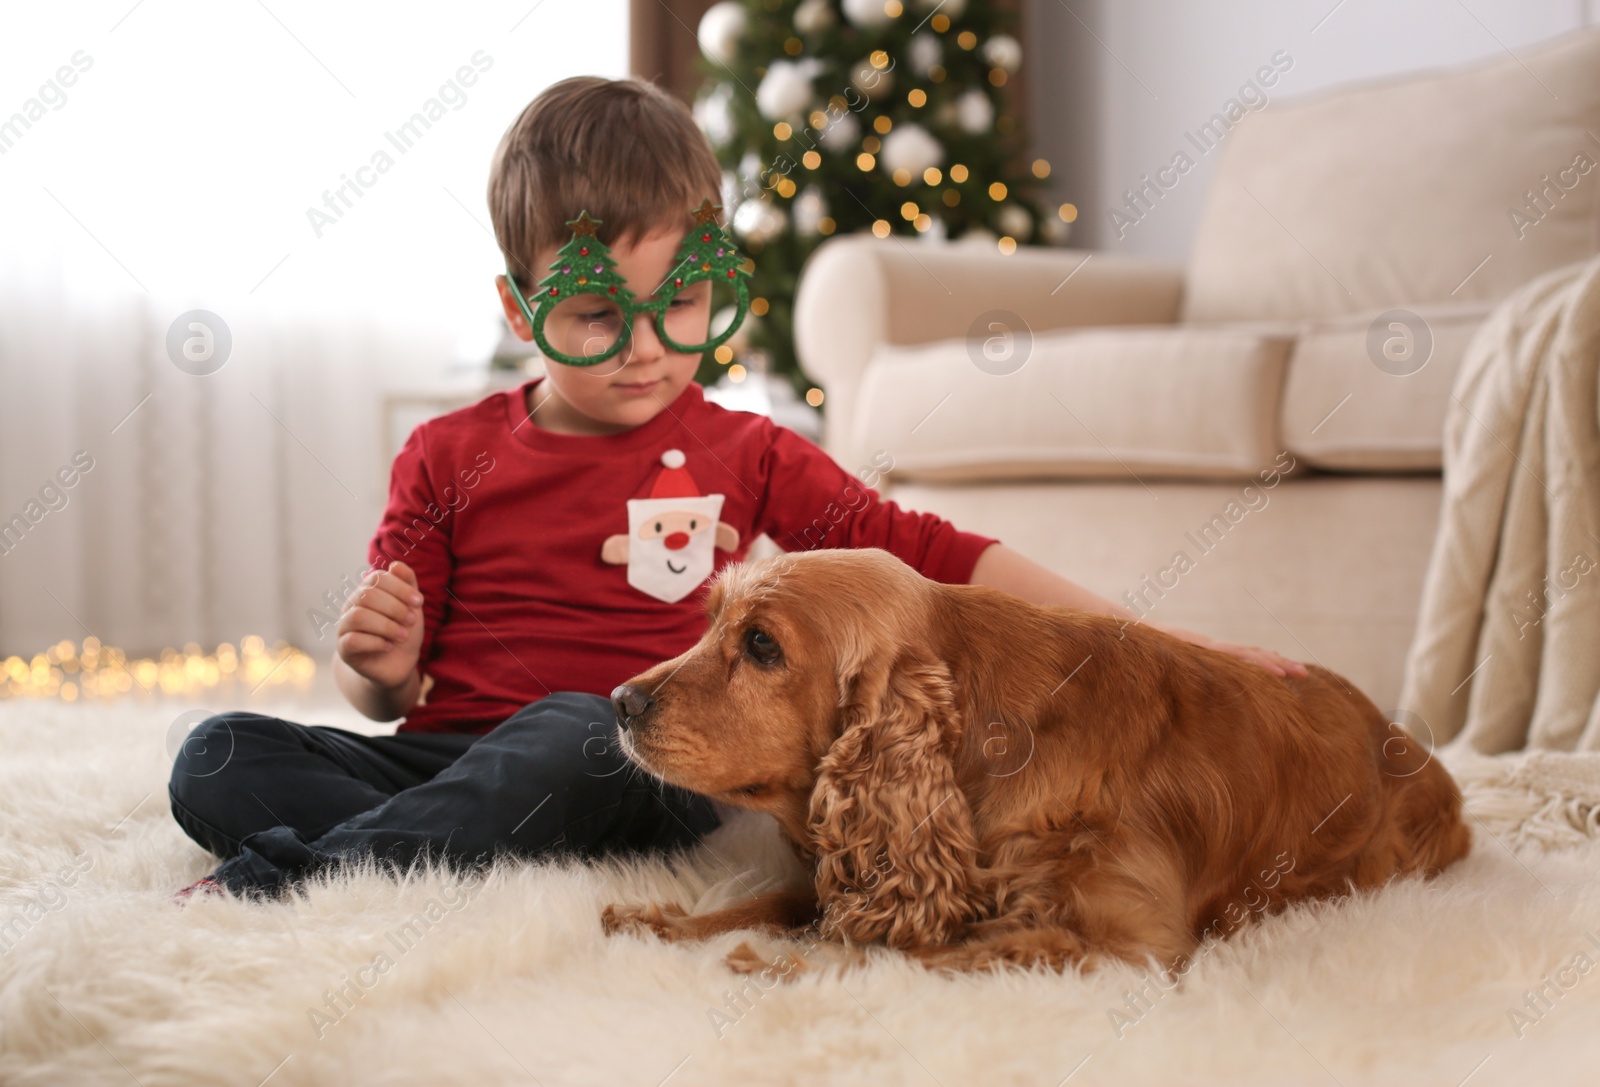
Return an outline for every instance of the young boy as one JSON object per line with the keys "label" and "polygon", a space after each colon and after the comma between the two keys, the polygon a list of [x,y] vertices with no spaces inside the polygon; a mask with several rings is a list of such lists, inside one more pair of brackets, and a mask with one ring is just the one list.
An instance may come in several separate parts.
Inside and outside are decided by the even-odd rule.
{"label": "young boy", "polygon": [[[507,320],[520,338],[541,340],[549,375],[417,427],[394,462],[388,507],[368,550],[373,569],[340,616],[334,672],[340,689],[364,715],[382,721],[405,718],[394,735],[375,737],[236,711],[207,719],[176,758],[169,789],[174,816],[191,838],[226,862],[192,887],[271,895],[342,859],[373,856],[400,867],[427,856],[463,865],[511,855],[664,851],[694,843],[721,821],[710,801],[650,778],[619,755],[610,691],[629,677],[692,646],[704,628],[702,585],[715,568],[740,560],[763,531],[789,550],[805,546],[805,531],[845,494],[852,511],[820,538],[821,547],[884,547],[934,580],[984,583],[1040,603],[1070,605],[1134,619],[1134,614],[1049,572],[994,540],[880,500],[815,446],[763,417],[713,406],[692,381],[700,352],[674,349],[712,339],[709,278],[684,285],[680,247],[706,226],[721,185],[720,166],[683,105],[646,83],[581,77],[554,84],[529,105],[504,136],[493,161],[488,197],[496,235],[517,282],[496,278]],[[560,288],[540,285],[562,252],[596,260],[592,273],[620,293],[606,259],[637,301],[662,295],[631,321],[593,287],[566,325]],[[1171,629],[1172,633],[1255,661],[1278,675],[1305,669],[1270,652]]]}

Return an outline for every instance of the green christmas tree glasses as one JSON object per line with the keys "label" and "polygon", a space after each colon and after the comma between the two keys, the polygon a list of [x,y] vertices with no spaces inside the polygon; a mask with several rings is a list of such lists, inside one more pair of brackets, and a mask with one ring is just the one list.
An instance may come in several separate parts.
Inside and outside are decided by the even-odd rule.
{"label": "green christmas tree glasses", "polygon": [[708,198],[693,213],[696,222],[680,244],[671,269],[650,302],[639,302],[618,273],[608,247],[596,236],[600,222],[584,212],[566,224],[574,229],[571,240],[561,248],[549,274],[537,284],[530,304],[508,265],[508,287],[531,327],[535,341],[547,358],[569,366],[591,366],[612,358],[631,341],[634,317],[644,312],[654,316],[659,337],[670,350],[686,354],[702,353],[724,344],[740,326],[749,310],[749,270],[717,217],[718,209]]}

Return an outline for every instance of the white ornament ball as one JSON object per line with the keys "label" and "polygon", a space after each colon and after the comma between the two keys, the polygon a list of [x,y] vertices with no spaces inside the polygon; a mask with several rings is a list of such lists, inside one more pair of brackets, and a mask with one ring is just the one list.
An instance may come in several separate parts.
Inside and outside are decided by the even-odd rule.
{"label": "white ornament ball", "polygon": [[795,62],[778,60],[771,63],[756,91],[757,106],[762,115],[770,120],[778,120],[791,117],[803,111],[813,100],[812,78],[817,63],[813,60]]}
{"label": "white ornament ball", "polygon": [[955,240],[955,244],[972,245],[993,249],[997,241],[997,236],[991,231],[981,226],[974,226],[966,230],[960,237]]}
{"label": "white ornament ball", "polygon": [[743,189],[747,190],[752,186],[758,186],[761,182],[760,173],[764,166],[762,158],[754,151],[748,151],[741,157],[738,168],[739,181]]}
{"label": "white ornament ball", "polygon": [[908,63],[916,74],[926,77],[934,67],[940,64],[943,58],[943,51],[940,41],[934,34],[927,32],[917,32],[911,38],[908,48]]}
{"label": "white ornament ball", "polygon": [[836,116],[830,113],[828,122],[819,135],[820,141],[824,148],[831,152],[843,154],[855,148],[861,137],[861,125],[854,112],[844,111]]}
{"label": "white ornament ball", "polygon": [[965,10],[967,6],[966,0],[924,0],[917,0],[916,6],[920,9],[931,12],[935,10],[953,19],[959,17]]}
{"label": "white ornament ball", "polygon": [[746,25],[745,9],[733,0],[724,0],[709,8],[702,17],[697,30],[698,43],[703,54],[715,61],[725,64],[731,63],[734,58],[739,40],[743,35]]}
{"label": "white ornament ball", "polygon": [[987,94],[980,89],[970,89],[958,97],[956,105],[957,120],[961,128],[966,132],[972,134],[983,134],[990,130],[994,120],[994,111],[993,106]]}
{"label": "white ornament ball", "polygon": [[762,244],[773,239],[785,229],[787,220],[784,212],[765,199],[752,199],[744,202],[736,209],[732,221],[733,230],[745,240]]}
{"label": "white ornament ball", "polygon": [[878,163],[891,174],[902,169],[908,171],[914,176],[919,176],[930,167],[937,166],[943,162],[944,149],[938,140],[917,124],[909,123],[896,127],[883,138]]}
{"label": "white ornament ball", "polygon": [[1046,216],[1040,223],[1040,233],[1048,244],[1055,245],[1061,245],[1067,240],[1071,225],[1063,221],[1058,216]]}
{"label": "white ornament ball", "polygon": [[795,229],[798,234],[812,236],[819,233],[820,220],[828,214],[828,204],[820,191],[814,184],[801,191],[794,201],[792,215]]}
{"label": "white ornament ball", "polygon": [[999,212],[998,223],[1003,233],[1014,238],[1019,242],[1026,242],[1032,230],[1032,217],[1026,209],[1016,204],[1006,204]]}
{"label": "white ornament ball", "polygon": [[718,84],[715,89],[695,103],[694,112],[695,121],[714,146],[726,145],[732,137],[734,129],[731,110],[732,88],[730,84]]}
{"label": "white ornament ball", "polygon": [[793,18],[795,28],[802,33],[816,33],[829,28],[835,23],[835,17],[830,0],[804,0],[797,9]]}
{"label": "white ornament ball", "polygon": [[894,79],[891,71],[877,69],[867,60],[863,60],[851,69],[851,84],[870,100],[880,99],[892,90]]}
{"label": "white ornament ball", "polygon": [[885,0],[842,0],[841,7],[846,18],[854,25],[861,28],[874,28],[887,24],[891,18],[886,9]]}
{"label": "white ornament ball", "polygon": [[993,67],[999,68],[1009,73],[1014,73],[1019,69],[1022,62],[1022,46],[1015,38],[1008,35],[997,35],[988,40],[983,47],[984,58]]}

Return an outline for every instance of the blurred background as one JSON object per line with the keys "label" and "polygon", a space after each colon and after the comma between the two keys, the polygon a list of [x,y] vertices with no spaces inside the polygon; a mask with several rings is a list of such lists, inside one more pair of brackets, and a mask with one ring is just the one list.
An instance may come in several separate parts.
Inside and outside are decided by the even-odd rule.
{"label": "blurred background", "polygon": [[752,0],[737,2],[546,0],[461,5],[119,2],[10,8],[0,18],[0,500],[0,548],[0,696],[99,697],[130,691],[306,681],[333,650],[326,626],[356,576],[386,497],[388,462],[413,425],[539,370],[505,338],[491,279],[501,268],[484,201],[489,159],[504,128],[544,86],[577,73],[652,78],[693,105],[725,165],[725,211],[759,271],[757,321],[701,374],[727,400],[813,434],[828,391],[797,370],[786,315],[805,259],[831,236],[867,231],[921,245],[1067,246],[1183,261],[1217,156],[1193,150],[1194,168],[1138,223],[1117,219],[1126,191],[1190,146],[1195,124],[1241,94],[1240,74],[1288,56],[1270,96],[1292,97],[1344,82],[1496,55],[1597,20],[1595,0],[1419,0],[1379,5],[1366,0],[1012,0]]}

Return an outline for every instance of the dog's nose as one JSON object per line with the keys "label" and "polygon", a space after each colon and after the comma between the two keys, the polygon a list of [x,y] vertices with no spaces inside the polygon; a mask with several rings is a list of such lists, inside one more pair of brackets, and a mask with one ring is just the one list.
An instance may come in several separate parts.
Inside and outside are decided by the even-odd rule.
{"label": "dog's nose", "polygon": [[653,705],[653,699],[645,692],[629,685],[625,684],[615,688],[611,694],[611,701],[616,712],[619,724],[625,729],[630,728],[635,720],[647,714]]}

